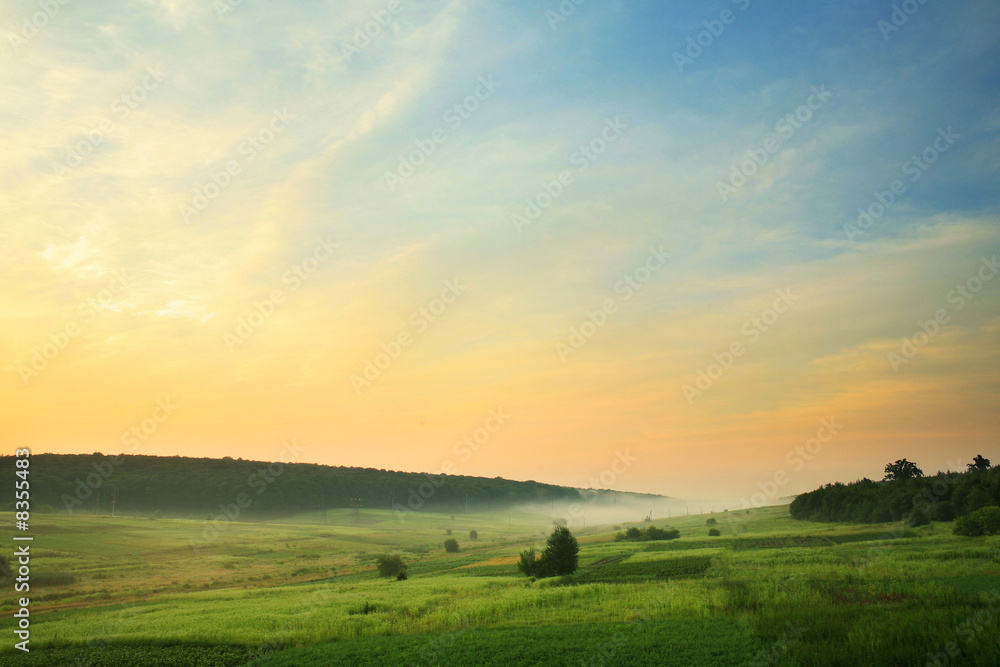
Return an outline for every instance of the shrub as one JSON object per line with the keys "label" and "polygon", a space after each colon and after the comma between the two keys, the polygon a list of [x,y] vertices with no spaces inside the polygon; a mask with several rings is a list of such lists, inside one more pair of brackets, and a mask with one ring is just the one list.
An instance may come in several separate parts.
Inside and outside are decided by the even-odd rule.
{"label": "shrub", "polygon": [[918,509],[911,513],[907,520],[907,525],[910,527],[916,527],[930,524],[930,520],[926,511],[922,509]]}
{"label": "shrub", "polygon": [[710,518],[706,520],[706,525],[709,526],[713,526],[717,525],[717,520],[714,518]]}
{"label": "shrub", "polygon": [[720,530],[716,528],[710,528],[708,532],[709,537],[710,536],[720,536],[721,534]]}
{"label": "shrub", "polygon": [[520,572],[526,576],[533,577],[537,564],[535,548],[530,548],[520,553],[520,559],[517,565]]}
{"label": "shrub", "polygon": [[405,580],[408,578],[406,572],[402,571],[398,573],[396,577],[397,581],[400,581]]}
{"label": "shrub", "polygon": [[478,534],[476,530],[472,530],[469,532],[469,536],[470,540],[477,540],[478,538]]}
{"label": "shrub", "polygon": [[680,538],[680,531],[677,529],[661,529],[651,526],[645,530],[645,532],[641,539],[644,541],[655,540],[668,540]]}
{"label": "shrub", "polygon": [[452,538],[444,540],[444,547],[446,552],[451,553],[457,553],[459,550],[459,545],[456,539]]}
{"label": "shrub", "polygon": [[379,556],[376,560],[379,576],[384,577],[396,576],[406,570],[407,566],[399,555],[394,555],[384,554]]}
{"label": "shrub", "polygon": [[980,509],[956,520],[953,531],[956,535],[971,537],[1000,534],[1000,507],[994,506],[988,506]]}
{"label": "shrub", "polygon": [[616,534],[615,541],[638,541],[661,540],[668,540],[680,538],[680,531],[677,529],[666,528],[662,529],[651,526],[645,529],[640,529],[636,527],[630,527],[623,533]]}

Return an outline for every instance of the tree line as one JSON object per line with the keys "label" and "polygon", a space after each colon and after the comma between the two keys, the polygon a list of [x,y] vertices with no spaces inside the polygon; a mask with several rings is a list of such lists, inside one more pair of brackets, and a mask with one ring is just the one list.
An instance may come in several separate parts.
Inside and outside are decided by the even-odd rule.
{"label": "tree line", "polygon": [[979,455],[969,464],[965,472],[939,472],[929,477],[913,462],[902,459],[886,465],[882,482],[864,478],[855,482],[828,484],[813,491],[799,495],[790,505],[790,512],[793,518],[805,520],[858,523],[880,523],[905,520],[916,526],[930,520],[938,521],[950,521],[970,514],[985,507],[1000,506],[1000,466],[991,466],[989,460]]}
{"label": "tree line", "polygon": [[[352,508],[355,498],[362,512],[367,509],[453,513],[496,511],[526,503],[556,504],[556,509],[570,501],[611,505],[618,492],[600,490],[594,492],[536,482],[454,475],[402,472],[380,469],[334,466],[305,463],[270,463],[228,458],[221,459],[135,455],[106,456],[98,453],[77,455],[41,454],[31,456],[31,498],[34,509],[111,514],[113,502],[117,514],[137,515],[162,514],[200,518],[204,512],[218,512],[220,505],[232,504],[241,493],[251,500],[241,515],[276,515]],[[0,469],[6,478],[14,465],[14,458],[0,456]]]}

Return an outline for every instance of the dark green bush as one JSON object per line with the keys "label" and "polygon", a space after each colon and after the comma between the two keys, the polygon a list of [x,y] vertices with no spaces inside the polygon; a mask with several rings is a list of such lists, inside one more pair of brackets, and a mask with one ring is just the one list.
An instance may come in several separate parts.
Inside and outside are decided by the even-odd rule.
{"label": "dark green bush", "polygon": [[530,548],[521,552],[518,567],[519,571],[526,576],[533,578],[537,563],[535,548]]}
{"label": "dark green bush", "polygon": [[680,538],[680,531],[677,529],[666,528],[662,529],[651,526],[645,529],[640,529],[636,527],[630,527],[623,533],[616,534],[615,541],[640,541],[663,540],[670,540]]}
{"label": "dark green bush", "polygon": [[979,509],[966,516],[958,518],[955,522],[953,532],[957,535],[971,537],[1000,534],[1000,507],[991,506]]}
{"label": "dark green bush", "polygon": [[459,550],[459,545],[456,539],[452,538],[444,540],[444,547],[447,553],[457,553]]}
{"label": "dark green bush", "polygon": [[399,555],[395,555],[383,554],[376,559],[379,576],[384,577],[396,576],[407,569],[407,566]]}
{"label": "dark green bush", "polygon": [[708,532],[709,537],[710,536],[720,536],[721,534],[720,530],[716,528],[710,528]]}

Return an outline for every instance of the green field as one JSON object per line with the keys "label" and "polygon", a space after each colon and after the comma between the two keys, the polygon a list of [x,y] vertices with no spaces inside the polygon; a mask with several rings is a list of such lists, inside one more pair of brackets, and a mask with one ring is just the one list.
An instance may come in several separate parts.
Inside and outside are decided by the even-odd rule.
{"label": "green field", "polygon": [[[508,516],[412,514],[402,523],[389,512],[365,511],[356,526],[347,512],[294,517],[277,523],[220,523],[217,530],[200,521],[35,514],[32,527],[31,653],[14,651],[11,631],[0,650],[0,665],[294,665],[379,664],[456,665],[489,664],[656,665],[927,665],[997,665],[1000,655],[1000,538],[958,538],[946,523],[905,530],[898,524],[855,526],[792,521],[785,506],[738,513],[715,513],[722,537],[707,537],[706,515],[657,520],[654,525],[680,528],[682,538],[665,542],[615,542],[613,525],[573,530],[581,544],[579,571],[570,577],[531,581],[516,572],[517,553],[527,546],[543,547],[546,519],[527,514]],[[407,581],[377,578],[373,560],[380,553],[400,553],[409,565]],[[449,528],[462,545],[460,553],[445,554],[442,544]],[[2,598],[6,618],[15,608],[13,593]],[[5,526],[14,523],[11,513],[1,514]],[[469,540],[468,530],[478,530],[479,540]]]}

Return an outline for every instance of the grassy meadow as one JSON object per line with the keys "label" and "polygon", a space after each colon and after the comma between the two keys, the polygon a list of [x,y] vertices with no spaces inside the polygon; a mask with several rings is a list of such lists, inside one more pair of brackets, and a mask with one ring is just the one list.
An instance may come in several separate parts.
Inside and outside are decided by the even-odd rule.
{"label": "grassy meadow", "polygon": [[[722,536],[709,538],[705,515],[657,519],[653,525],[679,528],[681,539],[659,542],[615,542],[615,526],[570,527],[580,542],[580,568],[574,576],[533,581],[516,572],[517,554],[528,546],[542,547],[547,519],[527,513],[508,516],[411,514],[402,522],[390,512],[364,511],[357,526],[348,511],[262,523],[226,522],[215,529],[200,521],[89,516],[35,515],[32,527],[31,653],[14,651],[12,639],[0,648],[0,665],[296,665],[369,664],[463,665],[478,664],[657,665],[997,665],[1000,655],[1000,538],[958,538],[946,522],[911,529],[895,524],[857,526],[794,521],[784,506],[715,514]],[[373,561],[381,553],[399,553],[409,566],[407,580],[379,579]],[[460,543],[460,553],[444,553],[447,529]],[[1,601],[6,615],[15,609],[12,595]]]}

